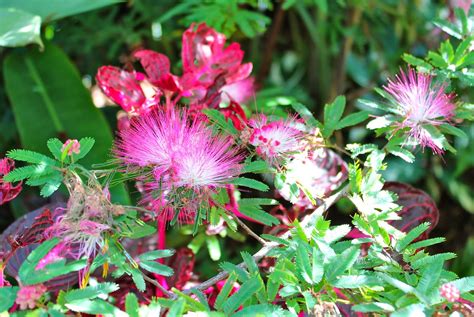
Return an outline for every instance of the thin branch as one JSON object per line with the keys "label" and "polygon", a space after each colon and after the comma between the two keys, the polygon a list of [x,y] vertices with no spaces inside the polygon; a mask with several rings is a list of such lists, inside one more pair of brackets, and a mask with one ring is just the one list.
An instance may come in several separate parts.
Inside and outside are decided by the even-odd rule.
{"label": "thin branch", "polygon": [[160,283],[144,274],[142,274],[144,279],[155,286],[159,288],[168,298],[172,299],[176,299],[177,297],[177,295],[165,289]]}
{"label": "thin branch", "polygon": [[[335,194],[329,197],[315,210],[304,218],[301,223],[302,228],[306,231],[309,231],[313,229],[316,220],[320,216],[326,211],[335,203],[344,196],[346,195],[348,189],[348,185],[347,185]],[[204,290],[215,284],[220,281],[225,279],[229,276],[229,272],[223,271],[218,274],[204,282],[194,287],[183,292],[185,294],[190,294],[194,290]],[[257,252],[253,255],[253,259],[257,262],[267,255],[271,250],[279,246],[279,244],[275,242],[268,242]],[[287,240],[291,236],[291,232],[289,230],[280,237],[281,238]],[[244,269],[246,266],[245,262],[242,262],[237,266]]]}
{"label": "thin branch", "polygon": [[257,234],[250,228],[238,217],[233,213],[228,213],[248,234],[254,238],[260,243],[265,246],[268,242],[262,238]]}

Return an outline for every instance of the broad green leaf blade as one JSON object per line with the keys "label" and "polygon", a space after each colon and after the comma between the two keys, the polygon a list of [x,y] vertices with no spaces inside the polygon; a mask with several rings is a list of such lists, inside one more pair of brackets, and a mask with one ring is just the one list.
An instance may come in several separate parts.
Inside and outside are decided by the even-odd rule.
{"label": "broad green leaf blade", "polygon": [[9,47],[13,47],[24,46],[31,43],[35,43],[41,46],[43,46],[40,35],[41,17],[22,10],[17,9],[15,5],[10,8],[0,7],[0,46]]}
{"label": "broad green leaf blade", "polygon": [[40,16],[43,21],[50,21],[77,14],[93,10],[116,3],[125,2],[122,0],[96,0],[92,1],[88,0],[76,0],[72,1],[54,0],[49,0],[46,6],[43,0],[15,1],[17,0],[0,0],[0,8],[14,7]]}
{"label": "broad green leaf blade", "polygon": [[[104,116],[93,104],[90,94],[83,85],[82,81],[75,67],[61,50],[53,45],[47,44],[43,53],[35,49],[28,49],[24,51],[16,51],[5,58],[3,70],[7,94],[10,100],[23,147],[30,150],[48,154],[47,141],[52,137],[79,139],[86,136],[95,138],[96,145],[82,162],[86,167],[94,163],[106,161],[109,155],[113,139],[111,130]],[[124,187],[120,185],[111,187],[112,200],[129,204],[129,199]],[[48,8],[53,6],[42,4],[43,7]]]}

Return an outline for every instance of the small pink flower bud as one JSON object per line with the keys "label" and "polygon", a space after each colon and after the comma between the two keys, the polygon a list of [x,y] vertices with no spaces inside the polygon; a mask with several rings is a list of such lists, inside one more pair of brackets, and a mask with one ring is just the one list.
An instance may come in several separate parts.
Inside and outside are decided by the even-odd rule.
{"label": "small pink flower bud", "polygon": [[17,294],[17,297],[15,301],[20,307],[21,310],[32,309],[36,307],[36,303],[47,290],[47,288],[42,284],[36,284],[38,285],[21,286]]}
{"label": "small pink flower bud", "polygon": [[450,302],[456,302],[460,297],[460,292],[455,285],[454,285],[450,283],[446,283],[441,286],[439,292],[440,290],[440,295]]}
{"label": "small pink flower bud", "polygon": [[65,151],[67,148],[67,154],[71,156],[73,153],[78,154],[80,153],[80,144],[78,140],[74,139],[68,139],[64,144],[61,149],[61,151]]}

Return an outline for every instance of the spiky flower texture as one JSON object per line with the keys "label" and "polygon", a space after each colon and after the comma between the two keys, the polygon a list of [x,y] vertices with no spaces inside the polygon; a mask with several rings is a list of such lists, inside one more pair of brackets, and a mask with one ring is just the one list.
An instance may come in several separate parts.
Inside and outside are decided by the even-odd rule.
{"label": "spiky flower texture", "polygon": [[431,75],[420,73],[416,73],[413,69],[409,69],[406,73],[402,71],[394,80],[389,80],[388,85],[384,88],[394,99],[397,105],[395,112],[399,114],[403,120],[399,126],[401,129],[407,128],[410,137],[424,148],[428,147],[432,149],[434,153],[438,154],[443,152],[443,146],[433,133],[432,127],[447,123],[454,114],[455,106],[453,100],[454,94],[446,94],[446,86],[442,84],[433,84]]}
{"label": "spiky flower texture", "polygon": [[198,209],[208,206],[212,191],[217,188],[222,187],[239,174],[241,157],[236,148],[232,146],[232,140],[218,135],[213,135],[212,130],[199,121],[192,121],[186,113],[172,110],[168,112],[154,111],[138,118],[131,123],[130,129],[121,131],[119,140],[115,144],[115,155],[131,170],[149,171],[144,180],[144,197],[143,202],[149,204],[168,221],[175,219],[182,221],[191,221]]}

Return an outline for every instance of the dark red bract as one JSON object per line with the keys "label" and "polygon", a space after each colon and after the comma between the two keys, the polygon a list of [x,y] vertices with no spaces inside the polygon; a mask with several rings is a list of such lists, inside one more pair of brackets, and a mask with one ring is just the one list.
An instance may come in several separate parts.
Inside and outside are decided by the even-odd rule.
{"label": "dark red bract", "polygon": [[13,160],[8,158],[0,159],[0,205],[12,200],[21,192],[22,188],[22,182],[19,182],[15,185],[9,182],[5,182],[3,179],[3,176],[9,173],[13,169],[15,164]]}
{"label": "dark red bract", "polygon": [[439,217],[439,211],[434,201],[427,193],[408,184],[397,182],[386,182],[383,189],[395,192],[398,196],[397,204],[403,207],[398,213],[402,219],[390,222],[392,225],[403,232],[407,232],[419,225],[425,222],[430,222],[430,228],[421,235],[418,240],[426,239],[435,226],[437,225]]}
{"label": "dark red bract", "polygon": [[[138,50],[133,53],[133,57],[139,61],[146,74],[133,71],[127,71],[111,66],[104,66],[99,69],[96,78],[98,85],[108,97],[123,108],[126,112],[139,115],[162,102],[161,98],[164,97],[164,104],[166,108],[172,107],[184,97],[188,99],[191,114],[199,115],[204,108],[212,108],[221,110],[225,115],[240,130],[247,119],[241,105],[250,99],[254,94],[254,83],[253,78],[249,77],[252,70],[252,63],[243,63],[244,52],[238,43],[232,43],[225,47],[226,37],[205,24],[193,25],[182,34],[182,54],[183,72],[181,76],[173,75],[170,70],[170,61],[168,57],[160,53],[149,50]],[[152,85],[154,92],[153,96],[146,95],[141,86],[145,80]]]}

